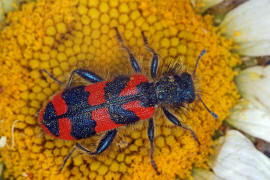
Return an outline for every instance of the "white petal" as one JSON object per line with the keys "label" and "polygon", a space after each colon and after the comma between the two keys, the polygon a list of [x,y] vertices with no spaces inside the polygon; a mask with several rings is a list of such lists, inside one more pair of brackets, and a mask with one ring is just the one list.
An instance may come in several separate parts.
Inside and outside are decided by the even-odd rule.
{"label": "white petal", "polygon": [[5,138],[7,137],[3,136],[0,138],[0,148],[3,148],[6,144],[7,139]]}
{"label": "white petal", "polygon": [[261,66],[256,66],[243,70],[236,78],[236,84],[239,90],[241,95],[252,102],[256,101],[255,102],[263,105],[270,114],[270,66],[263,67]]}
{"label": "white petal", "polygon": [[230,37],[234,38],[234,41],[240,44],[240,48],[239,52],[244,55],[257,56],[270,55],[270,20],[269,22],[270,16],[270,0],[249,0],[231,11],[227,14],[223,22],[221,23],[220,28],[225,29],[225,34]]}
{"label": "white petal", "polygon": [[256,56],[269,55],[270,53],[270,40],[262,40],[258,41],[254,41],[243,43],[241,45],[241,53],[247,56]]}
{"label": "white petal", "polygon": [[192,176],[194,180],[224,180],[216,176],[213,172],[203,169],[196,168],[192,170]]}
{"label": "white petal", "polygon": [[270,101],[269,103],[270,95],[270,66],[263,67],[261,66],[256,66],[243,70],[236,78],[236,83],[241,95],[247,100],[243,100],[236,106],[235,106],[230,117],[226,121],[233,126],[251,135],[264,140],[270,142]]}
{"label": "white petal", "polygon": [[270,160],[262,153],[256,150],[251,141],[239,132],[234,130],[229,130],[225,138],[225,142],[222,147],[218,155],[215,163],[213,167],[215,174],[223,179],[228,180],[270,180]]}
{"label": "white petal", "polygon": [[251,103],[247,100],[241,100],[239,104],[234,107],[232,113],[228,119],[226,121],[231,125],[241,130],[250,135],[264,140],[270,142],[270,112],[267,111],[264,106],[255,102]]}

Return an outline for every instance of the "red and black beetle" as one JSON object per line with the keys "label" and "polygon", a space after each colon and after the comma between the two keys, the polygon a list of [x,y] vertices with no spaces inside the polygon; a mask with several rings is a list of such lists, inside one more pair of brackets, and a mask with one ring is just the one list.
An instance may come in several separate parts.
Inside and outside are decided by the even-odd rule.
{"label": "red and black beetle", "polygon": [[[154,148],[153,144],[154,140],[154,123],[152,117],[155,111],[155,107],[160,106],[166,116],[172,123],[185,129],[191,132],[195,140],[199,143],[196,135],[190,128],[183,126],[179,120],[170,112],[166,109],[166,105],[178,107],[194,102],[196,96],[213,116],[217,118],[216,114],[209,110],[195,91],[193,80],[195,76],[196,68],[200,58],[205,52],[205,50],[202,51],[196,63],[193,74],[186,72],[180,74],[170,73],[164,74],[161,78],[156,79],[158,64],[158,54],[148,44],[148,43],[143,31],[142,35],[144,43],[148,50],[152,52],[153,56],[151,66],[151,75],[154,82],[149,82],[145,76],[141,74],[141,70],[135,58],[128,48],[124,44],[119,32],[115,27],[118,39],[122,47],[128,52],[130,59],[130,63],[137,74],[130,76],[119,76],[110,81],[104,81],[101,77],[90,71],[83,69],[77,69],[72,72],[66,87],[63,91],[54,96],[41,111],[39,116],[42,129],[47,133],[57,138],[68,140],[75,140],[87,138],[101,132],[107,132],[101,140],[95,152],[90,151],[78,143],[76,143],[75,147],[65,159],[60,172],[76,147],[92,155],[99,154],[103,152],[112,142],[117,132],[117,127],[135,123],[140,120],[149,119],[148,132],[148,137],[150,141],[151,149],[151,162],[154,169],[159,173],[153,157]],[[84,86],[71,87],[72,79],[75,74],[88,81],[95,84]],[[54,80],[59,81],[50,75]]]}

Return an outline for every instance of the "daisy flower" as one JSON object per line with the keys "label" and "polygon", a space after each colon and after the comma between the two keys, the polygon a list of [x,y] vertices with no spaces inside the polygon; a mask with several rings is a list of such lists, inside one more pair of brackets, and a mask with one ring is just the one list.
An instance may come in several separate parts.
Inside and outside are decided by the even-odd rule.
{"label": "daisy flower", "polygon": [[[219,27],[213,26],[213,16],[207,13],[203,16],[196,11],[194,5],[201,3],[205,4],[206,9],[216,3],[208,4],[202,1],[180,0],[165,1],[159,0],[152,1],[120,0],[101,1],[95,0],[36,0],[22,3],[11,12],[4,11],[6,1],[1,1],[1,7],[0,20],[5,24],[0,33],[0,143],[0,174],[5,178],[18,179],[167,179],[201,177],[218,177],[226,179],[223,169],[235,158],[242,155],[237,150],[243,150],[247,158],[257,163],[261,163],[253,173],[266,170],[269,160],[255,149],[250,141],[238,132],[234,130],[227,133],[223,140],[214,141],[212,137],[227,117],[231,114],[230,109],[239,102],[239,96],[234,80],[237,73],[233,68],[241,63],[240,55],[249,55],[247,49],[255,53],[257,47],[256,42],[269,42],[267,38],[241,40],[241,36],[246,39],[249,28],[236,27],[230,23],[238,22],[241,17],[237,12],[241,12],[243,7],[248,9],[254,1],[248,2],[236,8],[230,12]],[[77,150],[68,161],[62,172],[58,172],[66,156],[72,149],[75,142],[55,139],[42,132],[38,118],[39,111],[52,96],[64,88],[41,70],[45,69],[62,82],[68,81],[70,72],[76,68],[87,68],[108,79],[120,74],[129,74],[133,70],[127,63],[128,57],[127,52],[121,49],[114,27],[118,28],[126,44],[139,60],[145,74],[149,75],[149,66],[152,56],[144,45],[141,31],[145,32],[149,45],[156,50],[160,58],[159,72],[163,72],[172,63],[183,63],[188,71],[193,71],[198,55],[205,48],[207,52],[201,60],[197,70],[198,84],[202,97],[211,110],[218,114],[219,118],[215,119],[208,113],[200,102],[193,103],[191,109],[183,116],[180,112],[175,112],[182,122],[192,128],[197,135],[201,145],[197,145],[190,133],[170,123],[158,109],[155,117],[155,148],[154,157],[161,174],[156,173],[151,165],[149,155],[150,146],[147,134],[147,120],[132,126],[119,128],[118,134],[110,147],[100,155],[92,157]],[[96,136],[79,142],[94,150],[100,137]],[[239,145],[235,150],[233,142],[235,138]],[[209,163],[209,156],[215,157],[216,161]],[[240,167],[252,168],[244,164],[244,158]],[[76,79],[75,84],[82,84],[81,79]],[[263,138],[248,131],[247,134]],[[239,177],[232,172],[229,177]],[[228,161],[224,161],[224,157],[231,157]],[[262,177],[269,177],[266,171]],[[253,56],[264,55],[268,54],[253,54]],[[212,168],[214,172],[207,171]]]}

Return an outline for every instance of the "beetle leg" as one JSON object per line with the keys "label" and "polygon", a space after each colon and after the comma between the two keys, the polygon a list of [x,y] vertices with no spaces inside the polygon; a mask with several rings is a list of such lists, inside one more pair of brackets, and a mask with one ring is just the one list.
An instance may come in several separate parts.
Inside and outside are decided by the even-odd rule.
{"label": "beetle leg", "polygon": [[99,82],[104,80],[101,77],[94,73],[85,69],[76,69],[74,70],[73,70],[71,74],[68,82],[66,86],[66,88],[69,88],[71,86],[73,77],[76,74],[80,76],[80,77],[92,83],[94,83]]}
{"label": "beetle leg", "polygon": [[116,129],[112,130],[111,130],[106,133],[99,143],[95,153],[90,151],[86,148],[81,145],[82,144],[76,143],[76,147],[77,147],[83,151],[84,151],[89,154],[92,155],[100,154],[101,153],[109,147],[109,146],[112,142],[117,132],[117,130]]}
{"label": "beetle leg", "polygon": [[174,115],[164,108],[162,108],[164,113],[169,120],[174,124],[181,127],[186,130],[187,130],[191,133],[193,137],[196,141],[198,144],[199,146],[200,144],[200,143],[197,137],[197,136],[193,130],[188,127],[185,126],[181,124],[181,123]]}
{"label": "beetle leg", "polygon": [[59,84],[62,85],[64,85],[64,83],[59,80],[47,71],[47,70],[44,69],[40,70],[48,75],[48,76]]}
{"label": "beetle leg", "polygon": [[78,143],[76,143],[73,148],[70,152],[65,158],[61,167],[59,170],[59,172],[61,172],[65,165],[68,159],[70,159],[71,156],[74,152],[76,148],[78,148],[87,153],[91,155],[95,154],[94,153],[90,151],[86,148],[80,144]]}
{"label": "beetle leg", "polygon": [[107,149],[112,142],[117,132],[117,130],[115,129],[108,131],[106,134],[101,140],[99,144],[95,153],[93,154],[99,154],[103,152],[103,151]]}
{"label": "beetle leg", "polygon": [[69,158],[70,160],[71,155],[72,155],[76,148],[76,146],[73,147],[73,148],[65,158],[61,167],[59,170],[59,174],[61,172],[65,165],[68,160]]}
{"label": "beetle leg", "polygon": [[160,173],[157,168],[157,166],[155,162],[153,157],[154,149],[154,143],[153,145],[154,139],[154,129],[153,118],[151,118],[149,119],[148,130],[148,137],[150,141],[151,150],[150,151],[150,155],[152,167],[153,167],[158,175],[160,174]]}
{"label": "beetle leg", "polygon": [[122,47],[123,48],[128,52],[130,58],[130,62],[133,68],[136,72],[141,72],[141,70],[133,54],[132,54],[127,46],[125,46],[122,38],[117,27],[115,27],[115,32],[116,30],[118,41],[119,39],[120,44]]}
{"label": "beetle leg", "polygon": [[63,163],[60,169],[59,168],[59,172],[61,172],[65,165],[67,161],[71,156],[75,150],[77,148],[78,148],[83,151],[90,155],[94,155],[102,153],[102,152],[108,148],[108,147],[112,142],[117,132],[117,130],[116,129],[112,130],[111,130],[106,133],[99,143],[98,148],[97,146],[96,152],[92,152],[85,147],[78,143],[77,142],[71,151],[65,158]]}
{"label": "beetle leg", "polygon": [[158,65],[158,56],[154,49],[149,46],[148,41],[144,33],[144,31],[142,31],[142,33],[144,44],[149,51],[153,53],[153,56],[151,64],[151,76],[154,80],[156,77]]}

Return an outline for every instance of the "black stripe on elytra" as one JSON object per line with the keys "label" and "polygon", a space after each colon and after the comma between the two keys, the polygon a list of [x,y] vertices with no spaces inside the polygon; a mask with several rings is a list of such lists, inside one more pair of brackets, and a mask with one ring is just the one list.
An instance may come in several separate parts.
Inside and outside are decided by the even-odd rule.
{"label": "black stripe on elytra", "polygon": [[53,105],[52,102],[49,102],[46,107],[44,113],[43,118],[43,122],[42,122],[45,126],[53,135],[58,136],[59,136],[59,130],[58,121],[54,119],[57,115]]}
{"label": "black stripe on elytra", "polygon": [[[119,76],[112,81],[107,83],[105,89],[104,87],[105,94],[105,98],[109,103],[108,111],[111,118],[116,124],[128,124],[133,123],[139,120],[139,117],[135,115],[135,113],[131,111],[127,110],[126,110],[121,106],[126,103],[124,100],[127,97],[121,97],[120,94],[125,87],[126,89],[127,84],[130,80],[130,77],[126,76]],[[137,98],[133,96],[135,99]]]}
{"label": "black stripe on elytra", "polygon": [[71,128],[72,129],[71,134],[74,138],[79,139],[86,138],[96,134],[95,129],[96,123],[91,117],[91,112],[82,112],[82,110],[86,109],[90,109],[92,106],[88,103],[88,99],[90,95],[90,93],[89,92],[85,90],[85,86],[80,86],[66,90],[62,93],[62,97],[65,101],[68,107],[68,111],[65,113],[70,120],[72,125]]}
{"label": "black stripe on elytra", "polygon": [[[110,102],[106,102],[98,105],[92,106],[87,109],[82,109],[75,114],[87,113],[90,113],[96,110],[104,108],[107,108],[115,104],[119,103],[120,100],[122,105],[123,104],[133,101],[138,100],[140,100],[140,95],[127,95],[129,96],[125,96],[121,97],[121,96],[117,99],[111,100]],[[58,119],[65,118],[71,118],[69,117],[73,114],[67,112],[67,113],[54,117]]]}

